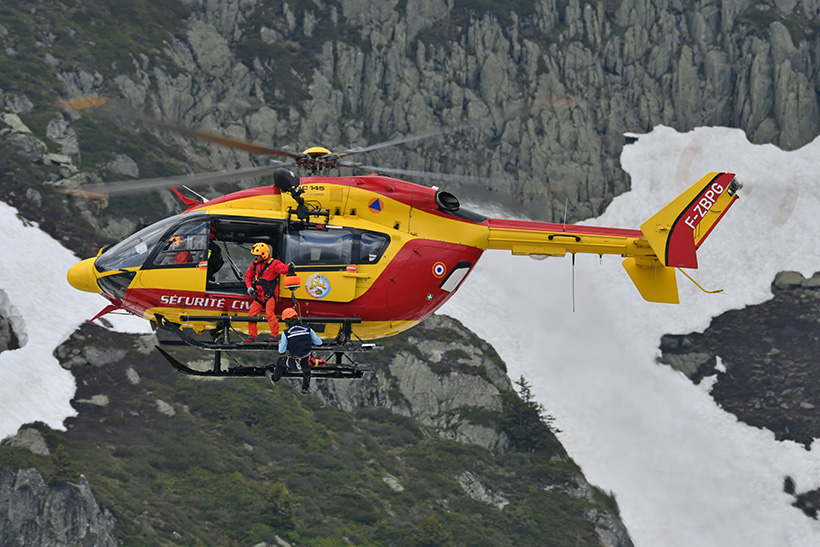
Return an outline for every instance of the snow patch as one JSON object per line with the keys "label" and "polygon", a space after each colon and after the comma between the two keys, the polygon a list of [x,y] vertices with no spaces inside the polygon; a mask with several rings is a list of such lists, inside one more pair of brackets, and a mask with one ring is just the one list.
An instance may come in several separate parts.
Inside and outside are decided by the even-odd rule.
{"label": "snow patch", "polygon": [[[440,311],[452,315],[493,345],[507,364],[511,378],[523,375],[532,383],[533,393],[555,419],[561,441],[591,483],[615,494],[625,523],[637,546],[820,545],[820,524],[790,505],[795,499],[783,492],[783,477],[791,475],[804,491],[820,487],[820,459],[794,442],[777,442],[770,431],[747,426],[717,406],[709,394],[673,369],[656,363],[662,334],[683,334],[707,328],[712,318],[726,311],[764,302],[771,298],[770,284],[779,270],[796,270],[807,276],[820,269],[820,187],[813,182],[820,169],[820,139],[792,153],[749,143],[741,129],[700,128],[684,134],[659,126],[624,149],[620,160],[632,179],[632,191],[616,198],[602,216],[586,224],[634,229],[707,172],[727,170],[736,173],[744,185],[738,201],[698,252],[700,269],[690,273],[704,288],[724,288],[723,294],[706,294],[679,275],[681,305],[650,304],[642,300],[616,257],[577,256],[574,272],[569,258],[537,262],[488,251],[458,293]],[[501,297],[505,303],[487,314],[489,295]],[[521,282],[511,286],[507,281],[512,270]]]}
{"label": "snow patch", "polygon": [[[0,369],[4,377],[0,385],[0,439],[13,435],[22,424],[40,420],[55,429],[64,429],[63,420],[77,414],[70,402],[75,392],[74,376],[62,367],[52,353],[81,325],[108,303],[102,296],[76,291],[67,282],[66,273],[79,259],[31,222],[21,220],[16,209],[0,201],[0,282],[2,286],[3,310],[14,326],[22,347],[0,353]],[[150,332],[149,323],[133,316],[109,316],[110,323],[117,332]]]}

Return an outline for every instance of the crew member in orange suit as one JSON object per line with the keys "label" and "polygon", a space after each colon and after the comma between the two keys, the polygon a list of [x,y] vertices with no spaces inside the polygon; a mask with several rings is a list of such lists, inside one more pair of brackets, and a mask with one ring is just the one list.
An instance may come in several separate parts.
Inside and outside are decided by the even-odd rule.
{"label": "crew member in orange suit", "polygon": [[[278,343],[279,325],[275,312],[275,308],[278,297],[279,287],[279,274],[288,274],[289,266],[279,260],[270,257],[270,246],[265,243],[254,243],[250,253],[256,257],[249,267],[245,275],[245,282],[248,294],[254,298],[249,311],[250,316],[257,315],[264,311],[271,331],[269,342]],[[251,322],[248,326],[249,337],[243,342],[254,342],[258,334],[257,323]]]}

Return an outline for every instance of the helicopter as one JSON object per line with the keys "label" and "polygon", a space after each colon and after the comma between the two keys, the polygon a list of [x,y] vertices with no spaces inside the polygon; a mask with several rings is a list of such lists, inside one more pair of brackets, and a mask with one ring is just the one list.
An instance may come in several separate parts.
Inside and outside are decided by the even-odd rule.
{"label": "helicopter", "polygon": [[[250,322],[260,321],[265,330],[264,317],[248,317],[251,301],[242,276],[250,262],[249,247],[259,242],[269,244],[270,255],[291,266],[288,275],[279,278],[281,300],[276,305],[277,315],[290,306],[324,339],[333,340],[325,349],[331,358],[320,375],[331,377],[361,377],[362,370],[349,355],[377,348],[372,342],[405,331],[433,314],[460,288],[486,250],[499,250],[539,258],[580,254],[621,255],[625,271],[645,301],[679,304],[676,272],[698,268],[697,251],[736,200],[742,184],[729,172],[709,172],[634,230],[487,217],[463,207],[454,193],[379,174],[332,176],[327,171],[343,167],[402,174],[415,172],[362,165],[345,159],[349,155],[429,136],[421,134],[337,154],[317,145],[299,154],[249,143],[130,113],[124,116],[189,136],[251,152],[290,158],[242,171],[84,186],[78,192],[107,194],[196,182],[207,183],[233,178],[274,174],[272,185],[241,190],[213,199],[193,199],[172,188],[188,209],[144,228],[71,267],[66,276],[73,288],[102,295],[110,302],[95,318],[119,309],[144,318],[178,338],[177,343],[215,352],[214,366],[209,371],[194,370],[158,347],[163,356],[181,373],[216,376],[262,376],[266,367],[222,367],[221,354],[225,351],[274,349],[271,343],[242,344],[231,340],[232,331],[242,335]],[[210,259],[215,245],[224,259],[219,267]]]}

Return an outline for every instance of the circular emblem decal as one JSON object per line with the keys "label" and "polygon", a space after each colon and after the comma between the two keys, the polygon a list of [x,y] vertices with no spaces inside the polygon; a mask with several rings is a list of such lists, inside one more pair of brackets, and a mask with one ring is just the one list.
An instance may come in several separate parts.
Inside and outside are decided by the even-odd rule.
{"label": "circular emblem decal", "polygon": [[433,265],[432,272],[435,278],[442,278],[446,273],[446,267],[444,263],[440,262],[437,262]]}
{"label": "circular emblem decal", "polygon": [[306,279],[305,286],[306,290],[310,296],[319,299],[323,298],[331,291],[331,286],[329,280],[324,276],[320,274],[312,274]]}
{"label": "circular emblem decal", "polygon": [[378,198],[374,198],[370,200],[368,204],[368,208],[373,212],[378,213],[382,211],[383,206],[381,200]]}

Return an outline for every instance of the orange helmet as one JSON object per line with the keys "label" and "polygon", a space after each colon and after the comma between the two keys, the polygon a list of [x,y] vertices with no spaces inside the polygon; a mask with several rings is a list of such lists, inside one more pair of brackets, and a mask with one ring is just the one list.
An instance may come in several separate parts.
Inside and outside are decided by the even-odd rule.
{"label": "orange helmet", "polygon": [[298,316],[297,312],[292,308],[286,308],[282,313],[282,319],[285,320],[295,318],[299,317]]}
{"label": "orange helmet", "polygon": [[270,248],[268,244],[259,242],[261,243],[256,243],[252,246],[251,250],[251,254],[259,256],[263,259],[267,260],[270,256]]}
{"label": "orange helmet", "polygon": [[182,237],[177,235],[178,236],[172,236],[169,240],[169,247],[173,249],[178,249],[182,247],[184,243]]}

